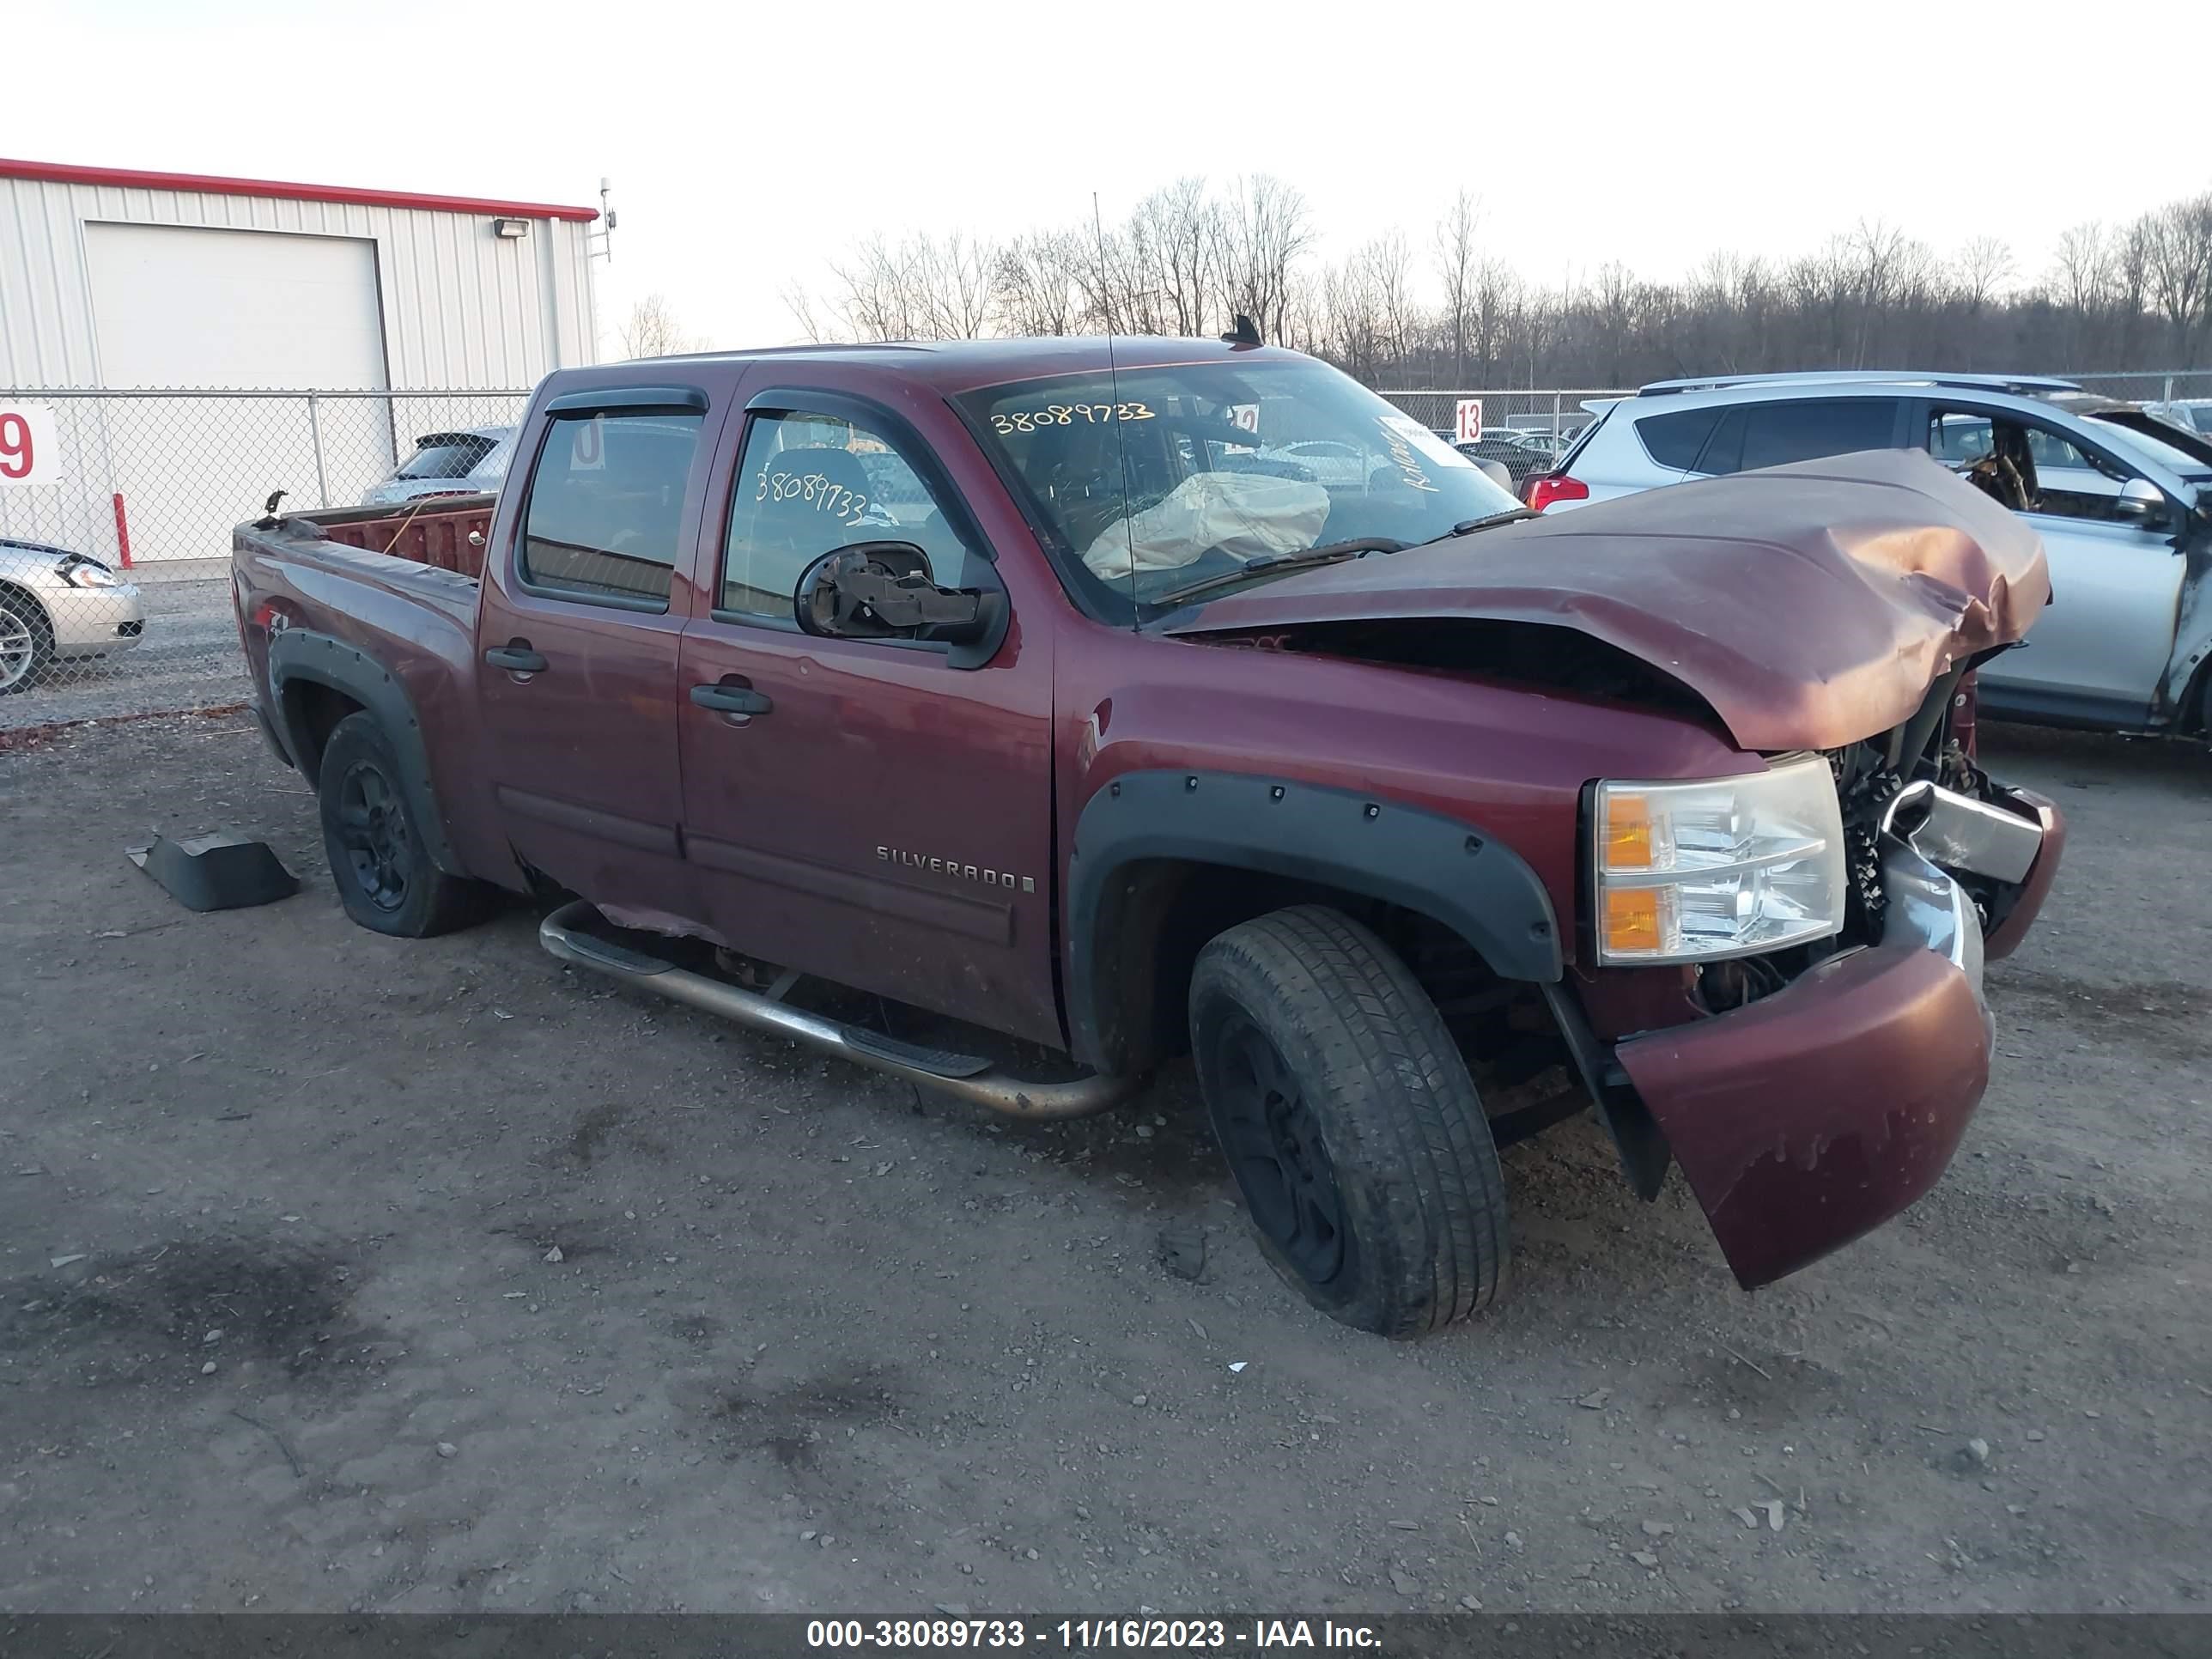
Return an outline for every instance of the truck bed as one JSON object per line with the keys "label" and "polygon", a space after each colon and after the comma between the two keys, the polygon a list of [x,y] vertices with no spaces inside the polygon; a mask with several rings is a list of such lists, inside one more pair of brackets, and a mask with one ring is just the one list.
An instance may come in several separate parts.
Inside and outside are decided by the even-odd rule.
{"label": "truck bed", "polygon": [[[488,495],[428,497],[399,506],[336,509],[289,515],[284,523],[315,525],[332,541],[473,577],[481,576],[484,538],[489,535],[497,496]],[[480,538],[472,544],[468,538],[472,532]]]}

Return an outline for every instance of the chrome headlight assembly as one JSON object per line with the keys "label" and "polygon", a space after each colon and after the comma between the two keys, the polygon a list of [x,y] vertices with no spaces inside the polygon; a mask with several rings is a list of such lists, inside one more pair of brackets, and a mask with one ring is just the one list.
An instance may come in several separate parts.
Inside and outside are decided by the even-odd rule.
{"label": "chrome headlight assembly", "polygon": [[123,585],[113,571],[105,564],[79,555],[62,566],[58,573],[64,581],[73,586],[82,588],[113,588]]}
{"label": "chrome headlight assembly", "polygon": [[1595,791],[1591,854],[1597,959],[1607,965],[1707,961],[1763,952],[1836,934],[1843,927],[1846,890],[1844,848],[1839,805],[1831,771],[1822,757],[1809,755],[1771,763],[1765,771],[1698,782],[1601,781]]}

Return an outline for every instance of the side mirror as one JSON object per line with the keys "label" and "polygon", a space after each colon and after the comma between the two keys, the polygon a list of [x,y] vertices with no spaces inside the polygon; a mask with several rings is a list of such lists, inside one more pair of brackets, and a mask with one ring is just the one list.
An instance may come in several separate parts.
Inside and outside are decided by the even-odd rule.
{"label": "side mirror", "polygon": [[2149,520],[2161,516],[2165,512],[2166,502],[2165,495],[2157,486],[2146,479],[2134,478],[2124,483],[2114,502],[2115,516],[2134,520]]}
{"label": "side mirror", "polygon": [[935,586],[927,555],[913,543],[872,540],[834,550],[810,563],[799,579],[793,598],[795,620],[803,633],[819,637],[873,639],[913,637],[927,629],[932,639],[958,645],[982,640],[994,626],[993,608],[1000,597],[977,590],[948,590]]}

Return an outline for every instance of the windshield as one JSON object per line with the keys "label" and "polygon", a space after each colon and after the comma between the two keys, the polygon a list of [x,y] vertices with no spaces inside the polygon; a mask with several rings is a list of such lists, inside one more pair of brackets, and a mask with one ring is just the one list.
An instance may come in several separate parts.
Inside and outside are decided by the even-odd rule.
{"label": "windshield", "polygon": [[979,435],[1023,485],[1067,583],[1097,613],[1122,622],[1149,614],[1184,590],[1321,549],[1371,539],[1407,545],[1438,539],[1466,522],[1516,510],[1515,498],[1427,428],[1340,373],[1319,362],[1292,361],[1139,368],[1059,376],[992,387],[957,399]]}

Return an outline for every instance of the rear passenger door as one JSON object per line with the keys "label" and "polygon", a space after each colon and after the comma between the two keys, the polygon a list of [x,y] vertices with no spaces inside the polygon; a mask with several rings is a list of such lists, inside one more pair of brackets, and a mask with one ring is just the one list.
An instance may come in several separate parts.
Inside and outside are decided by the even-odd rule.
{"label": "rear passenger door", "polygon": [[535,454],[516,465],[519,501],[507,544],[487,573],[476,642],[483,754],[505,832],[523,860],[588,900],[641,921],[691,917],[698,908],[678,834],[681,805],[675,713],[678,647],[685,617],[670,601],[676,571],[690,569],[711,444],[707,394],[691,387],[623,388],[568,394],[553,403]]}

